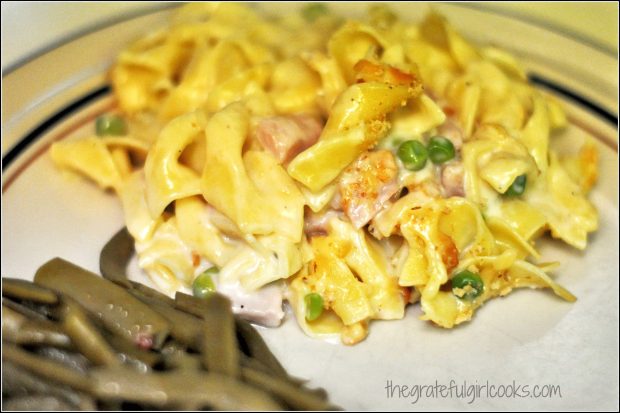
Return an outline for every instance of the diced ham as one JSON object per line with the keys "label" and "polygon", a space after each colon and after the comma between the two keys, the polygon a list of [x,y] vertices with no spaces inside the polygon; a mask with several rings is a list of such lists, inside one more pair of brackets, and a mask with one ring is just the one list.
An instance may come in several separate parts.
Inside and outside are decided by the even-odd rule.
{"label": "diced ham", "polygon": [[283,298],[283,290],[281,285],[274,283],[266,286],[256,291],[247,292],[238,284],[222,284],[218,285],[218,292],[224,294],[231,300],[233,312],[245,320],[268,327],[276,327],[280,325],[284,316],[284,312],[282,308]]}
{"label": "diced ham", "polygon": [[364,153],[350,166],[344,171],[339,183],[339,188],[342,199],[342,206],[345,213],[357,229],[367,224],[400,189],[397,180],[398,168],[392,153],[386,150],[380,150]]}
{"label": "diced ham", "polygon": [[304,233],[309,237],[328,234],[328,223],[333,217],[337,217],[341,218],[342,214],[343,213],[330,209],[325,212],[315,213],[308,209],[306,212],[304,219]]}
{"label": "diced ham", "polygon": [[443,166],[441,172],[441,182],[444,197],[460,196],[461,197],[465,196],[464,185],[464,168],[462,163],[458,161],[453,161]]}
{"label": "diced ham", "polygon": [[461,149],[463,142],[463,132],[459,124],[453,119],[448,117],[442,125],[438,127],[438,134],[446,138],[451,141],[457,151]]}
{"label": "diced ham", "polygon": [[257,138],[261,145],[272,153],[280,163],[287,163],[300,153],[317,142],[323,127],[322,123],[317,119],[308,115],[296,115],[292,116],[278,116],[261,119],[258,124],[255,132]]}

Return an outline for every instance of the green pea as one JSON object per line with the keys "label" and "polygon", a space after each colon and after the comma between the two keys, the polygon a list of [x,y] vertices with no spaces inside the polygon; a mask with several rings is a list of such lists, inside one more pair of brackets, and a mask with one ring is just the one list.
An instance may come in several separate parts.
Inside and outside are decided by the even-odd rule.
{"label": "green pea", "polygon": [[112,115],[104,115],[97,118],[96,123],[96,133],[98,136],[115,135],[125,135],[127,132],[127,127],[124,119],[118,116]]}
{"label": "green pea", "polygon": [[304,19],[309,22],[313,22],[317,19],[323,15],[329,14],[329,9],[325,4],[321,3],[313,3],[304,7],[301,11],[301,13]]}
{"label": "green pea", "polygon": [[402,143],[399,147],[397,153],[398,158],[402,161],[403,165],[409,170],[416,171],[423,169],[427,162],[428,154],[426,147],[419,141],[415,140],[409,140]]}
{"label": "green pea", "polygon": [[[471,300],[482,294],[484,290],[484,283],[479,275],[467,270],[463,270],[454,275],[451,280],[451,284],[453,292],[459,298],[467,300]],[[454,289],[460,289],[465,291],[460,295],[455,293]]]}
{"label": "green pea", "polygon": [[194,279],[192,287],[194,296],[200,298],[204,298],[211,293],[215,292],[216,288],[212,276],[217,275],[220,271],[215,267],[211,267]]}
{"label": "green pea", "polygon": [[444,163],[454,158],[455,156],[455,150],[454,146],[450,140],[444,137],[440,136],[437,136],[430,138],[427,148],[429,157],[433,163],[438,164]]}
{"label": "green pea", "polygon": [[517,177],[515,179],[511,185],[504,194],[504,195],[511,196],[519,196],[523,194],[525,190],[527,181],[526,175],[525,174]]}
{"label": "green pea", "polygon": [[315,320],[323,313],[323,298],[320,294],[316,293],[309,293],[304,297],[306,308],[306,320],[311,321]]}

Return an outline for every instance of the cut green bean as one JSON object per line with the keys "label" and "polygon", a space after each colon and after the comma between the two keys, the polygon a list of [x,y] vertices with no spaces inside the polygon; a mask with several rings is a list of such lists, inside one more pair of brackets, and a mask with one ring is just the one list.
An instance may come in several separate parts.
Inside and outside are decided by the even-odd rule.
{"label": "cut green bean", "polygon": [[45,379],[53,381],[57,383],[66,385],[80,391],[90,391],[90,381],[87,376],[79,373],[74,370],[54,361],[50,361],[49,359],[32,354],[12,344],[3,343],[2,355],[3,361],[9,361]]}
{"label": "cut green bean", "polygon": [[[96,407],[92,398],[67,386],[53,382],[35,374],[3,358],[2,367],[2,386],[3,396],[27,396],[31,397],[34,394],[46,394],[61,398],[73,406],[71,410],[81,410],[92,411]],[[5,397],[2,402],[6,401]],[[4,402],[2,407],[5,408]]]}
{"label": "cut green bean", "polygon": [[112,366],[117,365],[121,362],[118,357],[83,311],[81,307],[71,299],[67,297],[63,297],[64,313],[62,321],[62,326],[64,330],[71,339],[76,348],[89,360],[95,365],[101,365]]}
{"label": "cut green bean", "polygon": [[303,18],[308,22],[313,22],[322,16],[328,15],[330,13],[329,9],[326,4],[320,3],[311,3],[302,8],[301,13]]}
{"label": "cut green bean", "polygon": [[152,367],[159,363],[161,360],[161,354],[139,348],[123,337],[116,335],[110,335],[112,334],[106,336],[107,340],[115,351],[119,354],[121,359],[127,363],[136,367],[143,372],[150,371]]}
{"label": "cut green bean", "polygon": [[3,305],[12,309],[19,313],[24,315],[31,319],[35,320],[47,320],[52,317],[53,310],[49,306],[36,304],[27,301],[21,302],[17,302],[7,298],[3,298],[2,303]]}
{"label": "cut green bean", "polygon": [[202,344],[203,346],[202,351],[203,363],[206,369],[215,373],[220,373],[232,377],[238,377],[239,373],[239,351],[235,328],[235,321],[232,313],[230,300],[221,294],[215,293],[209,295],[203,299],[205,304],[205,311],[203,315],[204,323],[204,334]]}
{"label": "cut green bean", "polygon": [[172,298],[152,288],[140,283],[136,282],[130,280],[131,288],[137,291],[144,296],[155,299],[161,302],[169,305],[175,308],[175,300]]}
{"label": "cut green bean", "polygon": [[170,326],[170,334],[174,339],[188,347],[198,351],[200,350],[201,336],[203,329],[203,320],[195,316],[179,310],[165,302],[152,297],[145,294],[141,291],[136,289],[130,289],[129,292],[135,297],[146,304],[152,309],[158,313],[168,321]]}
{"label": "cut green bean", "polygon": [[273,394],[287,403],[292,409],[311,410],[333,410],[335,406],[332,406],[324,399],[301,388],[290,382],[259,371],[248,368],[242,368],[242,377],[249,383],[268,392]]}
{"label": "cut green bean", "polygon": [[165,345],[161,350],[164,367],[169,370],[180,369],[198,370],[202,368],[202,362],[201,357],[197,354],[190,354],[181,346],[173,342]]}
{"label": "cut green bean", "polygon": [[100,319],[105,326],[110,330],[129,339],[137,345],[144,348],[159,348],[167,336],[170,329],[167,321],[149,307],[132,296],[123,288],[86,270],[59,258],[55,258],[40,267],[35,276],[35,282],[69,296],[77,301],[89,312]]}
{"label": "cut green bean", "polygon": [[249,352],[251,357],[255,358],[266,366],[275,374],[281,377],[288,377],[288,374],[284,368],[271,351],[260,335],[252,325],[248,322],[237,317],[236,322],[236,327],[237,333],[243,341]]}
{"label": "cut green bean", "polygon": [[106,243],[101,252],[99,261],[101,274],[105,278],[125,288],[130,288],[131,286],[126,274],[126,268],[134,252],[134,242],[133,238],[129,233],[126,227],[124,227],[119,231]]}
{"label": "cut green bean", "polygon": [[175,307],[181,310],[198,317],[202,318],[206,309],[205,305],[204,300],[192,296],[181,292],[177,292],[174,299]]}
{"label": "cut green bean", "polygon": [[20,279],[9,278],[3,277],[2,282],[2,296],[13,298],[19,300],[25,300],[44,304],[53,305],[58,302],[57,294],[51,290],[32,283],[32,282]]}
{"label": "cut green bean", "polygon": [[177,370],[169,372],[162,372],[145,375],[125,368],[110,369],[106,368],[92,370],[93,387],[95,394],[102,399],[124,400],[136,403],[144,403],[159,407],[173,407],[181,405],[190,406],[195,409],[210,408],[216,410],[279,410],[283,408],[274,399],[264,392],[226,376],[214,373],[186,370]]}
{"label": "cut green bean", "polygon": [[81,374],[87,375],[89,369],[93,364],[82,354],[73,350],[69,350],[52,347],[41,347],[34,349],[33,353],[39,356],[45,357],[46,359],[57,362]]}
{"label": "cut green bean", "polygon": [[2,335],[3,339],[16,344],[34,346],[41,346],[45,345],[63,348],[71,348],[72,344],[71,340],[63,330],[57,324],[47,320],[37,319],[31,319],[15,310],[7,306],[3,302],[2,317]]}
{"label": "cut green bean", "polygon": [[2,407],[3,411],[52,411],[66,411],[75,410],[76,406],[70,404],[61,398],[49,395],[28,395],[30,396],[15,397],[3,402]]}

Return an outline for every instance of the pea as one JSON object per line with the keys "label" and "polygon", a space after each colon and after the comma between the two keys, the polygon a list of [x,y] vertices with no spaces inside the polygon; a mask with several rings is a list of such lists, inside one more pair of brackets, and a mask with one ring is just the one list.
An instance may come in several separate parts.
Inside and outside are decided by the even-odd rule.
{"label": "pea", "polygon": [[447,162],[455,157],[455,150],[454,146],[450,140],[444,137],[440,136],[436,136],[431,138],[430,139],[427,147],[428,151],[428,155],[432,162],[436,164],[441,164]]}
{"label": "pea", "polygon": [[519,196],[523,194],[525,190],[527,181],[526,174],[516,177],[511,185],[506,191],[503,195],[510,196]]}
{"label": "pea", "polygon": [[211,293],[215,292],[216,288],[212,276],[217,275],[220,271],[215,267],[211,267],[198,276],[194,279],[192,287],[194,296],[200,298],[204,298]]}
{"label": "pea", "polygon": [[313,22],[320,17],[329,13],[329,9],[325,4],[321,3],[314,3],[306,6],[300,11],[304,19],[309,22]]}
{"label": "pea", "polygon": [[[471,300],[481,295],[484,290],[484,283],[479,275],[467,270],[463,270],[454,275],[451,280],[451,284],[453,292],[459,298],[467,300]],[[465,292],[457,294],[454,290],[456,289],[460,289]]]}
{"label": "pea", "polygon": [[418,171],[423,169],[426,164],[428,156],[428,152],[425,146],[420,141],[414,140],[409,140],[401,143],[397,151],[397,155],[407,170]]}
{"label": "pea", "polygon": [[315,320],[323,313],[323,298],[320,294],[316,293],[309,293],[304,297],[306,308],[306,320],[311,321]]}
{"label": "pea", "polygon": [[97,136],[116,135],[125,135],[127,132],[127,126],[123,118],[113,115],[104,115],[97,118],[95,126]]}

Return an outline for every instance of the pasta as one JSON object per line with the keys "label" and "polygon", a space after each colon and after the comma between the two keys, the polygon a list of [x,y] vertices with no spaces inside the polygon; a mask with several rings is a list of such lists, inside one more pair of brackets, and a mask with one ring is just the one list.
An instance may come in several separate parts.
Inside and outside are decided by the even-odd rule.
{"label": "pasta", "polygon": [[561,158],[550,146],[555,131],[567,125],[566,117],[558,101],[528,84],[525,72],[514,57],[496,47],[478,47],[468,42],[443,17],[433,12],[417,25],[402,21],[385,6],[371,6],[365,18],[345,21],[320,4],[309,5],[300,13],[277,17],[261,14],[249,6],[227,3],[199,3],[179,7],[169,27],[137,41],[121,53],[110,71],[119,113],[130,127],[120,136],[94,136],[53,144],[51,157],[60,168],[74,170],[120,196],[127,228],[135,240],[139,263],[158,288],[167,293],[190,287],[210,267],[216,289],[230,296],[236,310],[249,319],[273,326],[281,324],[283,301],[288,301],[301,328],[309,335],[355,344],[366,338],[371,320],[403,319],[406,306],[420,301],[424,319],[448,329],[471,319],[478,308],[492,298],[506,295],[517,288],[547,288],[566,301],[577,299],[551,277],[554,264],[543,264],[535,242],[546,233],[580,250],[586,249],[588,234],[598,229],[597,211],[586,196],[596,181],[597,148],[586,140],[579,153]]}

